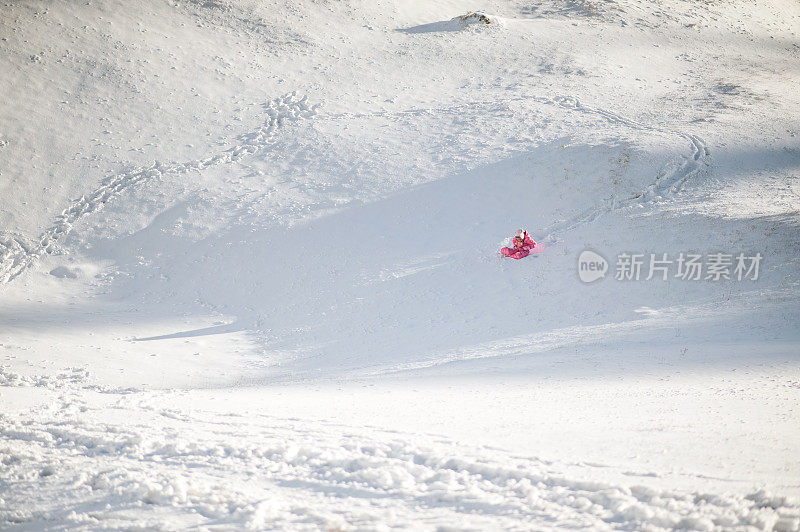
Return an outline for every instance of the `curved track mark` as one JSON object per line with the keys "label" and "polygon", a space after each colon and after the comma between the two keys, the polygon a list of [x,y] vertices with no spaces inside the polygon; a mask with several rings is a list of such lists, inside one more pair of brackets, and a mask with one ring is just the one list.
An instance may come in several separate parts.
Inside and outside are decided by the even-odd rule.
{"label": "curved track mark", "polygon": [[313,116],[318,106],[310,106],[305,97],[298,97],[295,92],[274,99],[266,104],[267,121],[255,131],[238,137],[241,143],[222,152],[206,158],[187,162],[157,162],[145,168],[139,167],[108,177],[92,192],[77,199],[58,216],[53,224],[34,242],[26,242],[23,236],[7,233],[0,234],[0,284],[8,283],[22,273],[44,255],[56,252],[58,241],[71,230],[74,224],[82,217],[100,209],[108,202],[126,190],[142,182],[168,174],[181,174],[235,161],[244,156],[256,153],[270,145],[278,129],[286,123]]}

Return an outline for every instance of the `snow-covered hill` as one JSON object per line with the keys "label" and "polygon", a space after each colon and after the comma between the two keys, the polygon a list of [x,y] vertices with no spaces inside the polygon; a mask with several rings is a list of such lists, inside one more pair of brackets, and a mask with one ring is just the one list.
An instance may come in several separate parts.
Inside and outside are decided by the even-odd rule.
{"label": "snow-covered hill", "polygon": [[[800,525],[800,263],[799,6],[775,1],[712,3],[701,1],[282,2],[149,0],[142,2],[25,2],[0,7],[0,293],[0,518],[3,528],[438,529],[799,529]],[[500,258],[498,251],[519,226],[540,242],[540,252],[520,261]],[[579,278],[579,258],[586,249],[607,260],[606,277],[587,283]],[[694,254],[704,269],[697,280],[684,273]],[[638,281],[624,260],[642,260]]]}

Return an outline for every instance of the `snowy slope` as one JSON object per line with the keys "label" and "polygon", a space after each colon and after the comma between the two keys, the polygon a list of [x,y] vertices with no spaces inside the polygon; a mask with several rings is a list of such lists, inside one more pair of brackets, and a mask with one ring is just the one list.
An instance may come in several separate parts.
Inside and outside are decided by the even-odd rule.
{"label": "snowy slope", "polygon": [[[33,2],[5,5],[0,20],[0,200],[0,439],[0,524],[13,528],[302,528],[519,529],[800,528],[800,383],[798,75],[798,7],[780,2],[519,2],[152,2]],[[758,279],[702,280],[615,280],[614,263],[619,253],[720,254],[763,255]],[[543,251],[519,262],[500,258],[497,251],[521,225],[539,241]],[[578,279],[578,256],[587,248],[611,261],[607,278],[587,285]],[[458,18],[472,8],[485,17]]]}

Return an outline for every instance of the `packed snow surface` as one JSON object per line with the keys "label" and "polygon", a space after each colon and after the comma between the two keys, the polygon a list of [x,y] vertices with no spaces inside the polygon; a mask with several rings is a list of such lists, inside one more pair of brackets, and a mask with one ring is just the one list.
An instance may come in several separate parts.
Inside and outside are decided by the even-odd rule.
{"label": "packed snow surface", "polygon": [[[593,529],[799,530],[800,519],[800,5],[776,0],[456,1],[45,1],[34,0],[0,7],[0,502],[0,528],[14,530],[72,529],[503,530]],[[521,226],[537,240],[539,252],[517,262],[497,253]],[[607,262],[590,283],[578,257]],[[693,255],[705,268],[696,277],[686,271]],[[625,267],[632,256],[642,261],[639,273]]]}

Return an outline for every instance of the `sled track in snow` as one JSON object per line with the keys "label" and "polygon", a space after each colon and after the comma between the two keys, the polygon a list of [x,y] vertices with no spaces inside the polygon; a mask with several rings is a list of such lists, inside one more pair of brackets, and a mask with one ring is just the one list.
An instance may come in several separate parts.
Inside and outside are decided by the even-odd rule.
{"label": "sled track in snow", "polygon": [[[610,123],[618,124],[637,131],[644,131],[681,138],[689,142],[693,152],[679,164],[671,163],[665,166],[647,187],[631,197],[623,199],[612,198],[586,211],[571,219],[557,222],[538,231],[547,236],[543,242],[551,242],[556,239],[550,236],[554,233],[561,233],[595,220],[604,214],[639,204],[641,205],[671,196],[680,192],[688,180],[706,165],[710,152],[706,145],[698,136],[680,131],[644,124],[603,109],[596,108],[582,104],[576,97],[557,97],[553,98],[530,96],[522,96],[504,99],[501,103],[534,101],[543,104],[557,106],[571,111],[599,117]],[[336,115],[329,115],[328,118],[389,117],[400,115],[416,115],[440,113],[454,113],[463,114],[465,107],[485,107],[490,104],[496,106],[498,102],[470,101],[462,104],[448,107],[414,109],[401,111],[397,113],[381,112],[371,114],[355,113],[343,113]]]}
{"label": "sled track in snow", "polygon": [[608,111],[583,105],[576,98],[564,97],[553,100],[540,100],[549,103],[554,103],[564,108],[602,117],[609,122],[619,124],[637,130],[678,136],[686,140],[691,144],[692,154],[676,167],[673,163],[668,165],[657,174],[654,181],[643,190],[631,197],[622,199],[612,197],[601,204],[588,210],[572,219],[556,223],[541,230],[545,236],[545,241],[554,241],[552,234],[571,230],[585,223],[590,223],[604,214],[618,211],[636,205],[641,205],[679,193],[690,178],[708,164],[706,160],[711,152],[698,136],[678,131],[651,126],[634,121]]}
{"label": "sled track in snow", "polygon": [[106,203],[137,184],[169,174],[182,174],[236,161],[241,157],[255,153],[267,147],[272,142],[278,129],[285,123],[313,116],[318,105],[310,106],[305,97],[298,97],[295,92],[274,99],[266,104],[267,121],[255,131],[239,137],[240,143],[222,152],[203,159],[186,162],[157,162],[147,167],[138,167],[109,177],[102,181],[100,186],[92,192],[77,199],[56,218],[55,223],[42,234],[36,241],[30,242],[21,236],[8,233],[0,233],[0,284],[8,283],[22,273],[44,255],[56,252],[58,241],[69,233],[75,223],[84,216],[102,208]]}

